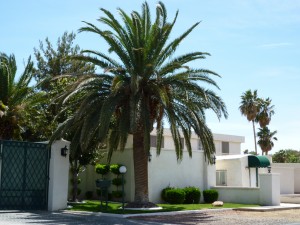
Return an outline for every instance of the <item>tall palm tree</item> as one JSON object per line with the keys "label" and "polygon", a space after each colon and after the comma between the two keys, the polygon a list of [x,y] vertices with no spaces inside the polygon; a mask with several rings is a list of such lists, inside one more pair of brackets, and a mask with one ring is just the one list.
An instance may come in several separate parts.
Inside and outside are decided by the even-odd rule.
{"label": "tall palm tree", "polygon": [[102,141],[107,138],[108,148],[108,161],[111,157],[114,150],[124,149],[129,134],[133,135],[133,151],[135,186],[135,200],[133,205],[139,207],[149,207],[148,188],[148,155],[150,148],[150,133],[156,125],[157,133],[157,154],[160,154],[163,134],[164,122],[168,122],[174,142],[178,161],[183,157],[181,137],[183,136],[190,156],[192,156],[192,152],[190,140],[192,129],[200,138],[204,148],[205,157],[212,163],[212,155],[215,151],[212,133],[205,123],[205,111],[209,109],[213,110],[219,118],[228,116],[225,105],[221,98],[213,91],[207,88],[207,84],[218,89],[216,82],[210,77],[219,75],[207,69],[195,69],[190,67],[189,63],[198,59],[204,59],[209,53],[194,52],[175,57],[175,51],[180,44],[199,23],[196,23],[180,36],[172,41],[168,42],[172,30],[177,18],[178,12],[172,22],[167,22],[167,10],[162,2],[158,3],[156,9],[156,18],[152,24],[148,4],[144,2],[141,13],[134,11],[128,16],[122,9],[118,9],[123,25],[108,10],[100,9],[106,15],[97,20],[108,26],[108,30],[103,30],[90,23],[85,22],[87,26],[80,29],[80,33],[84,31],[95,33],[105,40],[109,47],[109,55],[96,51],[89,50],[83,51],[89,55],[78,56],[77,59],[93,63],[104,70],[104,74],[93,74],[80,76],[78,80],[68,88],[61,98],[63,103],[71,100],[78,109],[73,117],[60,126],[55,134],[62,134],[72,127],[82,123],[77,139],[73,145],[80,144],[83,150],[93,138]]}
{"label": "tall palm tree", "polygon": [[247,117],[247,120],[252,122],[254,138],[255,149],[256,155],[257,153],[256,137],[255,126],[255,120],[259,111],[260,111],[260,106],[259,102],[260,102],[259,98],[257,96],[257,90],[255,90],[252,92],[251,90],[247,90],[241,97],[242,100],[239,107],[241,114]]}
{"label": "tall palm tree", "polygon": [[16,63],[15,57],[13,54],[9,56],[3,53],[0,53],[0,115],[0,139],[21,139],[22,121],[24,111],[37,99],[32,97],[34,94],[33,88],[29,87],[29,84],[33,76],[32,71],[33,67],[33,63],[30,58],[29,58],[24,71],[16,82],[16,79],[15,81],[17,68]]}
{"label": "tall palm tree", "polygon": [[273,148],[274,144],[273,140],[276,140],[277,142],[277,138],[273,136],[277,134],[277,131],[275,131],[271,132],[268,127],[263,127],[265,128],[259,128],[259,133],[258,131],[257,135],[259,138],[258,143],[262,150],[262,154],[265,153],[265,155],[268,155],[268,151],[269,151]]}
{"label": "tall palm tree", "polygon": [[259,100],[260,110],[257,115],[256,117],[256,121],[259,123],[261,128],[263,128],[270,124],[271,118],[275,113],[274,110],[274,105],[271,105],[272,101],[270,98],[266,98],[268,99],[261,99]]}

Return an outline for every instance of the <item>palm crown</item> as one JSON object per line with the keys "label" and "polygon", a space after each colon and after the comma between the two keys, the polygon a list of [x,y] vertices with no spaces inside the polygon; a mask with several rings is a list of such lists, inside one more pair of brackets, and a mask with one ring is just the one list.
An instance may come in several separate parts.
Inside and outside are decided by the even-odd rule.
{"label": "palm crown", "polygon": [[29,87],[29,84],[32,78],[32,72],[33,64],[29,58],[24,71],[18,80],[15,80],[16,76],[17,67],[16,62],[14,55],[9,56],[3,53],[0,53],[0,139],[21,139],[21,122],[24,112],[37,98],[33,97],[34,93],[33,88]]}

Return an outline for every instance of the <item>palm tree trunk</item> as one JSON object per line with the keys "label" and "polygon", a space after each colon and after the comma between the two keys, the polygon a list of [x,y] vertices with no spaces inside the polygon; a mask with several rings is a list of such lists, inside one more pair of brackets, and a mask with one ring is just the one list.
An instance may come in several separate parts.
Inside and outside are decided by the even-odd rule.
{"label": "palm tree trunk", "polygon": [[254,120],[252,120],[253,128],[254,138],[255,150],[257,156],[257,149],[256,138],[255,125]]}
{"label": "palm tree trunk", "polygon": [[133,134],[133,154],[134,166],[135,188],[135,196],[134,201],[138,203],[145,203],[149,202],[148,191],[148,158],[146,153],[144,149],[144,141],[143,132],[137,132]]}

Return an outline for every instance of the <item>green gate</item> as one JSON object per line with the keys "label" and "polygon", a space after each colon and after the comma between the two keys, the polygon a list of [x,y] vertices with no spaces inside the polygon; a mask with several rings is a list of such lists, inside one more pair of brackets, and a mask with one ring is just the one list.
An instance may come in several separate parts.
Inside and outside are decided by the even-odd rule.
{"label": "green gate", "polygon": [[10,141],[0,141],[0,209],[47,210],[48,200],[49,167],[50,150],[47,144]]}

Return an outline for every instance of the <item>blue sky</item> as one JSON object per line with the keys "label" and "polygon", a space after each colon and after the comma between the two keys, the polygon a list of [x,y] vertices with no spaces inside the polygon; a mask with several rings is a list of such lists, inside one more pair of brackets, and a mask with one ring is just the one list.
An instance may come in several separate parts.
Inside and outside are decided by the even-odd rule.
{"label": "blue sky", "polygon": [[[221,75],[221,79],[216,79],[221,89],[217,94],[221,95],[227,106],[230,118],[219,121],[212,113],[207,113],[207,121],[213,132],[245,136],[246,140],[241,149],[254,150],[252,127],[245,117],[241,116],[238,109],[242,93],[249,89],[257,89],[260,97],[271,97],[275,106],[275,114],[271,121],[270,130],[278,130],[277,141],[272,152],[288,148],[300,150],[300,93],[299,89],[300,79],[300,0],[213,0],[207,1],[183,0],[165,0],[164,3],[168,10],[168,17],[171,21],[178,9],[179,15],[174,31],[173,38],[179,35],[197,21],[201,21],[200,25],[193,31],[178,50],[178,53],[197,51],[209,52],[211,56],[195,64],[195,67],[211,69]],[[116,14],[118,6],[128,12],[135,10],[140,11],[143,1],[133,0],[122,1],[116,0],[97,0],[81,1],[77,0],[25,1],[10,0],[0,2],[1,13],[0,18],[1,23],[0,36],[0,51],[9,54],[14,53],[17,59],[20,73],[23,69],[23,62],[27,60],[28,56],[33,54],[33,48],[39,46],[39,40],[44,40],[47,36],[53,44],[65,31],[76,32],[83,25],[82,21],[92,22],[96,25],[101,25],[95,20],[102,15],[99,8],[105,8]],[[102,51],[107,51],[107,48],[99,38],[89,33],[79,33],[75,42],[83,49],[90,49]],[[153,16],[157,1],[148,0]]]}

